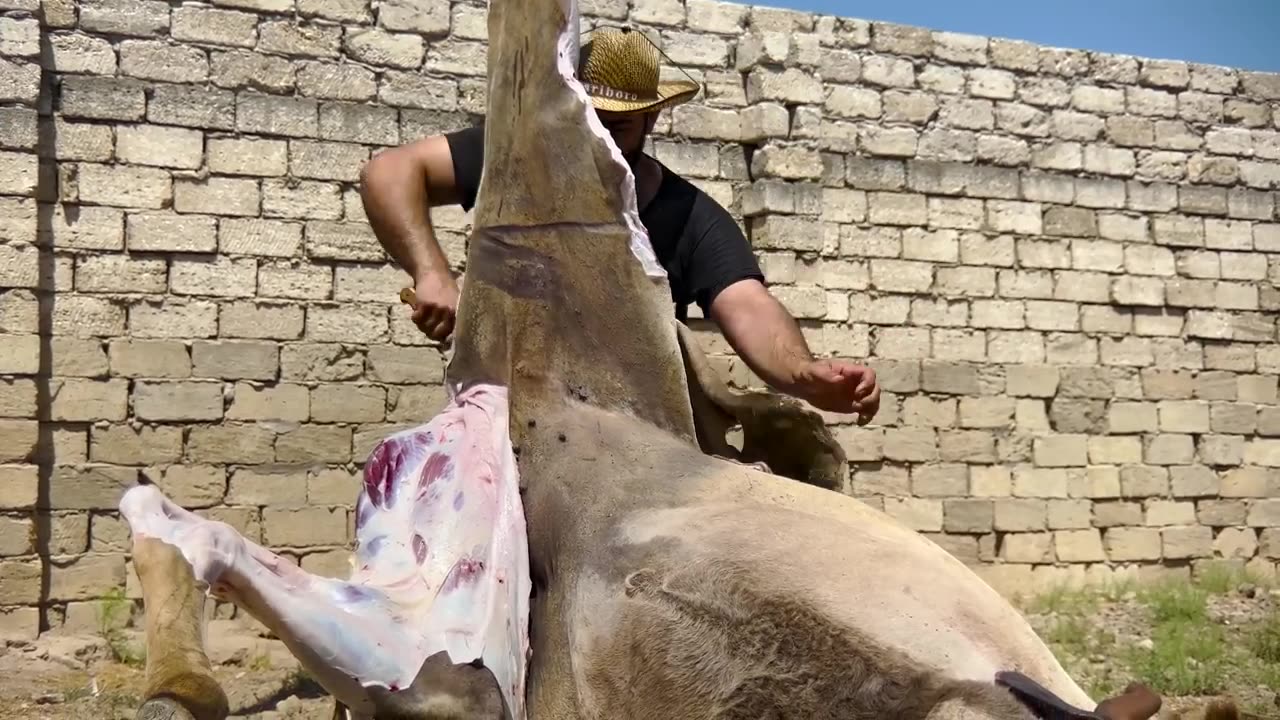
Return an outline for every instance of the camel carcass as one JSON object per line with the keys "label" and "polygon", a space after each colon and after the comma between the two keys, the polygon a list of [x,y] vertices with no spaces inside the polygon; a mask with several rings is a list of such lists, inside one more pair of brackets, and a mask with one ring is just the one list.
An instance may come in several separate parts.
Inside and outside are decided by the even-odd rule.
{"label": "camel carcass", "polygon": [[1149,717],[1160,702],[1139,689],[1096,707],[1012,606],[951,554],[881,512],[824,486],[818,460],[800,461],[786,477],[713,456],[716,423],[699,423],[699,406],[734,410],[698,377],[696,348],[671,318],[668,288],[638,219],[630,172],[573,78],[578,24],[574,0],[492,0],[489,7],[489,102],[485,162],[447,379],[451,397],[446,409],[422,427],[386,438],[372,454],[358,501],[356,567],[349,581],[313,577],[221,525],[187,514],[150,485],[132,488],[120,505],[132,529],[147,615],[149,691],[139,717],[225,718],[227,706],[202,654],[201,585],[233,601],[273,629],[353,718],[670,718],[923,718]]}

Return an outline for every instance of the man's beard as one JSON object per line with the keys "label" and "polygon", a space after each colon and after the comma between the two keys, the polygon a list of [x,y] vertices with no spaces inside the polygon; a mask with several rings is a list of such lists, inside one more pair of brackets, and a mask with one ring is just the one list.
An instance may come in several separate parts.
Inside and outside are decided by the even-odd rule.
{"label": "man's beard", "polygon": [[637,165],[643,153],[643,148],[638,148],[633,150],[624,152],[622,154],[624,159],[633,171],[637,168]]}

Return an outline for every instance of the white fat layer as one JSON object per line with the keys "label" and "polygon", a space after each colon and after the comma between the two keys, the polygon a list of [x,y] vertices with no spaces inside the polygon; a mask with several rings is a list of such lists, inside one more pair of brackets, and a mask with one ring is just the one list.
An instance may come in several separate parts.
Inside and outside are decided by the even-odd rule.
{"label": "white fat layer", "polygon": [[[515,458],[509,437],[506,388],[479,384],[464,391],[428,423],[387,436],[369,457],[374,489],[363,486],[357,498],[358,527],[354,570],[347,581],[313,575],[244,537],[224,523],[207,520],[175,505],[154,486],[137,486],[126,493],[119,506],[135,537],[152,537],[178,547],[200,581],[274,630],[333,695],[354,709],[370,708],[367,687],[404,688],[410,686],[426,658],[444,649],[454,664],[481,660],[494,675],[515,718],[524,718],[524,695],[529,649],[527,625],[530,584],[526,532]],[[456,581],[460,568],[468,569],[468,580]]]}

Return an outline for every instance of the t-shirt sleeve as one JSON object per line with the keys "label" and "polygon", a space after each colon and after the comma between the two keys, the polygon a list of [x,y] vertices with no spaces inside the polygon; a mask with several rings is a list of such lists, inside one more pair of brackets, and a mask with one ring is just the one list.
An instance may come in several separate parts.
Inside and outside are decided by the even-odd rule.
{"label": "t-shirt sleeve", "polygon": [[445,137],[451,152],[456,188],[460,203],[464,210],[469,211],[473,208],[477,196],[484,163],[484,125],[476,126],[446,133]]}
{"label": "t-shirt sleeve", "polygon": [[745,279],[756,279],[763,283],[765,278],[748,240],[729,212],[704,193],[699,193],[691,212],[688,231],[694,233],[687,267],[688,291],[705,316],[709,316],[710,307],[715,298],[728,286]]}

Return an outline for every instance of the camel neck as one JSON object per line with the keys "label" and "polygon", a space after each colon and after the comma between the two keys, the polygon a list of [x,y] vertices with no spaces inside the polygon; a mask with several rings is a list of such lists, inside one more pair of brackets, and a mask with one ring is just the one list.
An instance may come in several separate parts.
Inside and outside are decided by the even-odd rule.
{"label": "camel neck", "polygon": [[519,3],[494,3],[490,8],[488,116],[484,162],[455,333],[455,351],[449,367],[450,383],[492,382],[510,387],[513,430],[527,420],[523,398],[538,398],[543,405],[557,397],[629,414],[693,442],[693,422],[676,330],[670,315],[670,288],[639,217],[633,175],[588,104],[586,95],[573,79],[572,32],[565,22],[572,3],[565,0],[529,0]]}

